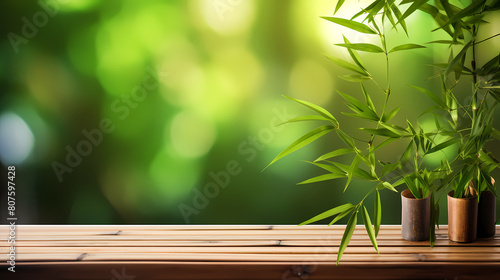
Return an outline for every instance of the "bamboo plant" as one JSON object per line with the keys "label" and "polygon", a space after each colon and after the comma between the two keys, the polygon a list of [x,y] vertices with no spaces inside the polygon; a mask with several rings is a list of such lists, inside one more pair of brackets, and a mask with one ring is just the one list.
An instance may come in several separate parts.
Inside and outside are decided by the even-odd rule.
{"label": "bamboo plant", "polygon": [[[357,204],[347,203],[326,211],[302,223],[302,225],[333,217],[330,225],[351,214],[340,244],[337,259],[338,263],[353,234],[360,211],[369,237],[376,251],[378,252],[377,238],[381,221],[381,204],[380,193],[385,190],[396,191],[397,186],[406,183],[416,198],[427,194],[439,187],[434,185],[435,181],[446,177],[451,172],[448,162],[444,160],[440,167],[429,171],[422,165],[424,155],[440,151],[452,144],[448,143],[435,143],[434,138],[441,130],[425,133],[417,123],[416,130],[409,120],[406,128],[390,123],[399,111],[400,107],[388,108],[388,102],[392,94],[399,94],[391,92],[389,70],[391,53],[398,51],[405,51],[425,47],[415,44],[396,45],[390,48],[386,38],[386,29],[390,28],[402,30],[408,35],[405,19],[420,8],[425,1],[404,1],[399,4],[412,3],[403,14],[394,0],[376,0],[349,19],[328,16],[323,18],[331,22],[370,36],[377,37],[380,45],[364,43],[351,43],[344,35],[344,42],[336,45],[347,49],[352,62],[326,55],[333,62],[352,73],[340,76],[347,81],[361,83],[360,89],[365,101],[359,100],[351,94],[338,91],[351,112],[341,112],[345,115],[364,120],[370,121],[372,125],[361,129],[365,134],[363,139],[355,138],[342,128],[339,122],[332,113],[321,107],[307,101],[286,97],[312,110],[317,114],[298,117],[287,122],[322,121],[328,123],[311,131],[294,142],[280,153],[268,166],[289,154],[307,145],[330,132],[335,132],[345,145],[308,162],[324,170],[328,173],[304,181],[298,184],[312,183],[341,178],[346,178],[345,192],[354,178],[373,182],[373,186]],[[386,63],[387,79],[383,84],[374,79],[359,55],[358,51],[368,52],[385,56]],[[380,149],[400,139],[410,141],[399,159],[391,163],[379,160]],[[364,202],[372,193],[374,201],[373,223]],[[351,155],[351,162],[348,166],[335,159],[342,155]],[[375,94],[383,95],[384,103],[377,107],[372,100]],[[375,83],[378,92],[368,92],[364,86],[366,82]],[[403,167],[412,162],[414,168],[406,172]],[[340,9],[344,1],[339,1],[334,14]],[[431,245],[435,239],[432,226],[431,232],[433,237]],[[359,23],[361,17],[365,18]],[[438,220],[433,218],[433,222]]]}
{"label": "bamboo plant", "polygon": [[[438,76],[442,88],[441,95],[430,92],[425,92],[437,105],[431,109],[447,119],[447,125],[441,128],[443,133],[453,137],[445,143],[449,145],[457,144],[459,148],[455,158],[451,163],[454,170],[444,181],[441,188],[450,187],[454,190],[454,198],[460,198],[476,196],[480,197],[481,192],[487,190],[495,192],[491,172],[497,168],[499,162],[495,157],[486,147],[488,142],[500,139],[500,132],[493,127],[493,114],[500,100],[500,54],[493,57],[481,66],[476,63],[477,49],[479,45],[500,35],[500,33],[494,34],[486,38],[478,38],[478,32],[481,27],[491,24],[483,19],[490,13],[500,9],[500,1],[475,0],[471,2],[462,9],[457,6],[457,1],[451,1],[439,0],[432,5],[424,2],[418,9],[432,16],[435,20],[437,27],[431,31],[444,30],[449,38],[431,43],[449,45],[449,59],[447,63],[440,63],[435,65],[439,72]],[[470,99],[461,100],[457,95],[457,86],[460,81],[468,82],[471,87]],[[452,46],[459,47],[459,52],[454,55]]]}

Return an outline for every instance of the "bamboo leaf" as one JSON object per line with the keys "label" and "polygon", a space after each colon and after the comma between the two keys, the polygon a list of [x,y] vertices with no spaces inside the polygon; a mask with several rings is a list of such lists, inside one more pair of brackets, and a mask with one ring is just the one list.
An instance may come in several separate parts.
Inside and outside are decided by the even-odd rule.
{"label": "bamboo leaf", "polygon": [[406,137],[410,136],[409,132],[405,129],[401,127],[400,126],[383,123],[380,123],[380,125],[394,133],[398,135],[400,136],[398,137]]}
{"label": "bamboo leaf", "polygon": [[364,180],[375,181],[378,179],[366,171],[360,168],[359,168],[354,171],[354,177],[359,178]]}
{"label": "bamboo leaf", "polygon": [[[366,69],[361,59],[361,58],[358,53],[354,50],[350,48],[347,49],[351,57],[356,64],[362,69],[366,72]],[[343,35],[344,43],[348,44],[352,43],[344,36]]]}
{"label": "bamboo leaf", "polygon": [[355,172],[356,171],[360,161],[360,157],[357,155],[356,155],[353,160],[348,172],[348,178],[346,184],[344,188],[344,193],[351,182]]}
{"label": "bamboo leaf", "polygon": [[375,236],[377,237],[378,235],[381,223],[381,203],[380,194],[378,190],[376,190],[374,205],[374,211],[375,229]]}
{"label": "bamboo leaf", "polygon": [[410,190],[414,197],[418,199],[418,198],[422,198],[422,197],[419,191],[417,186],[416,185],[414,180],[414,176],[410,175],[408,175],[404,177],[405,182],[407,186]]}
{"label": "bamboo leaf", "polygon": [[359,128],[362,130],[374,135],[378,135],[393,138],[401,138],[402,136],[393,132],[392,131],[385,128],[374,129],[366,128]]}
{"label": "bamboo leaf", "polygon": [[342,148],[328,153],[321,156],[314,161],[315,162],[316,162],[332,158],[343,155],[355,152],[354,149],[350,148]]}
{"label": "bamboo leaf", "polygon": [[472,44],[473,41],[470,41],[464,46],[460,52],[449,64],[445,71],[445,76],[446,76],[453,70],[458,66],[458,64],[462,59],[463,56],[464,58],[468,49]]}
{"label": "bamboo leaf", "polygon": [[308,224],[336,215],[345,211],[353,208],[354,207],[351,203],[347,203],[336,207],[326,211],[310,219],[299,224],[299,226]]}
{"label": "bamboo leaf", "polygon": [[400,179],[391,185],[393,185],[393,187],[395,187],[399,186],[405,182],[404,179],[405,178],[402,178]]}
{"label": "bamboo leaf", "polygon": [[370,12],[369,13],[367,16],[367,18],[372,19],[382,8],[385,4],[385,1],[383,0],[377,0],[364,9]]}
{"label": "bamboo leaf", "polygon": [[494,74],[498,72],[499,68],[500,59],[500,55],[498,55],[496,56],[487,62],[479,69],[478,74],[478,75],[482,76]]}
{"label": "bamboo leaf", "polygon": [[415,136],[417,134],[412,124],[411,123],[408,119],[406,119],[409,130],[411,133],[411,134]]}
{"label": "bamboo leaf", "polygon": [[334,224],[341,219],[351,212],[354,209],[354,205],[352,208],[348,209],[341,213],[336,216],[328,225],[328,226],[332,226],[330,225]]}
{"label": "bamboo leaf", "polygon": [[454,70],[455,76],[455,80],[458,81],[462,73],[471,73],[473,72],[466,67],[464,65],[466,57],[466,54],[465,54],[460,58],[460,62],[451,70]]}
{"label": "bamboo leaf", "polygon": [[334,116],[329,112],[325,109],[319,106],[309,102],[302,100],[297,99],[283,95],[284,97],[296,102],[312,110],[322,116],[328,119],[333,123],[336,128],[338,128],[338,122]]}
{"label": "bamboo leaf", "polygon": [[361,11],[360,11],[353,16],[352,15],[351,20],[354,20],[355,19],[361,15],[365,13],[365,10],[361,9]]}
{"label": "bamboo leaf", "polygon": [[348,222],[344,233],[340,244],[338,253],[337,258],[337,266],[353,234],[357,221],[357,217],[358,207],[360,206],[356,206]]}
{"label": "bamboo leaf", "polygon": [[379,253],[376,239],[375,232],[372,225],[369,214],[366,208],[363,203],[362,208],[362,216],[365,226],[367,232],[372,244],[377,252],[378,253]]}
{"label": "bamboo leaf", "polygon": [[440,44],[457,45],[463,45],[463,42],[456,41],[450,40],[434,40],[436,41],[427,42],[427,44]]}
{"label": "bamboo leaf", "polygon": [[439,144],[430,149],[426,152],[426,155],[431,154],[438,151],[442,150],[447,147],[452,145],[460,141],[460,138],[458,137],[454,138],[453,138]]}
{"label": "bamboo leaf", "polygon": [[281,125],[289,123],[307,121],[330,121],[330,119],[324,117],[319,115],[305,115],[307,116],[303,116],[292,119],[289,120],[279,124],[277,125]]}
{"label": "bamboo leaf", "polygon": [[345,1],[346,0],[339,0],[337,3],[334,13],[335,14],[340,8]]}
{"label": "bamboo leaf", "polygon": [[[442,107],[438,106],[432,106],[430,107],[423,112],[423,113],[419,115],[419,118],[424,115],[433,111],[442,109]],[[450,113],[454,114],[452,113],[457,111],[456,110],[455,110]]]}
{"label": "bamboo leaf", "polygon": [[397,24],[394,19],[392,15],[391,8],[390,10],[390,5],[393,5],[386,2],[384,8],[384,13],[389,20],[394,29],[397,31]]}
{"label": "bamboo leaf", "polygon": [[371,34],[377,34],[377,32],[372,29],[368,26],[364,24],[352,20],[342,19],[344,18],[328,17],[322,17],[322,18],[332,22],[343,26],[362,33]]}
{"label": "bamboo leaf", "polygon": [[472,179],[473,175],[472,168],[474,166],[470,166],[464,171],[462,171],[461,176],[462,176],[455,190],[454,197],[455,198],[463,198],[464,193],[469,184],[468,184],[471,179]]}
{"label": "bamboo leaf", "polygon": [[317,128],[301,137],[289,146],[286,148],[275,158],[273,160],[265,169],[278,160],[291,153],[298,150],[303,147],[307,145],[317,139],[323,136],[329,132],[335,129],[336,128],[330,125],[326,125]]}
{"label": "bamboo leaf", "polygon": [[434,93],[428,90],[417,86],[411,85],[410,86],[425,94],[431,99],[438,105],[442,108],[447,108],[447,107],[444,101]]}
{"label": "bamboo leaf", "polygon": [[365,76],[369,77],[364,70],[360,68],[356,65],[350,63],[341,59],[325,54],[324,54],[327,58],[331,60],[336,64],[341,67],[346,69],[357,73],[363,76]]}
{"label": "bamboo leaf", "polygon": [[418,1],[414,1],[412,5],[408,8],[402,16],[398,18],[398,23],[405,19],[409,16],[424,4],[430,0],[416,0]]}
{"label": "bamboo leaf", "polygon": [[385,140],[374,148],[373,152],[374,152],[379,149],[393,142],[394,141],[398,139],[395,138],[389,138]]}
{"label": "bamboo leaf", "polygon": [[[376,119],[373,117],[365,113],[360,111],[356,111],[356,113],[350,113],[342,112],[343,115],[354,117],[358,118],[363,119],[374,121],[378,121],[378,119]],[[357,110],[350,107],[352,106],[347,106],[350,108],[351,108],[353,111]]]}
{"label": "bamboo leaf", "polygon": [[397,51],[407,50],[419,48],[424,48],[426,47],[416,44],[404,44],[395,47],[388,52],[391,53]]}
{"label": "bamboo leaf", "polygon": [[370,3],[371,4],[363,9],[366,13],[366,11],[370,11],[376,7],[378,4],[379,6],[380,1],[381,2],[385,0],[375,0],[374,2]]}
{"label": "bamboo leaf", "polygon": [[352,138],[343,132],[342,130],[338,129],[336,131],[338,135],[341,139],[345,143],[351,148],[355,149],[356,148],[355,145],[353,138]]}
{"label": "bamboo leaf", "polygon": [[401,107],[400,106],[396,108],[389,112],[390,113],[385,114],[382,120],[384,122],[389,122],[399,111]]}
{"label": "bamboo leaf", "polygon": [[394,187],[393,185],[388,182],[382,182],[382,185],[386,188],[392,191],[397,193],[398,192]]}
{"label": "bamboo leaf", "polygon": [[396,169],[396,168],[400,167],[400,162],[394,162],[396,163],[389,164],[389,163],[384,165],[382,170],[381,177],[383,177],[385,176]]}
{"label": "bamboo leaf", "polygon": [[375,45],[366,43],[352,43],[350,44],[335,44],[335,45],[351,49],[368,52],[378,53],[382,53],[384,52],[383,49]]}
{"label": "bamboo leaf", "polygon": [[[377,180],[377,178],[372,176],[367,172],[364,170],[360,168],[358,168],[354,170],[353,176],[364,180],[375,181]],[[350,166],[336,162],[329,162],[332,164],[338,167],[342,170],[348,173],[350,168]]]}
{"label": "bamboo leaf", "polygon": [[484,1],[472,1],[472,3],[468,6],[463,9],[450,18],[448,22],[436,29],[434,30],[437,30],[446,26],[453,23],[463,19],[464,18],[472,15],[479,10],[485,4],[486,0],[482,0]]}
{"label": "bamboo leaf", "polygon": [[[436,5],[440,5],[441,7],[439,8],[443,9],[448,17],[452,17],[456,12],[453,11],[450,4],[448,0],[438,0],[440,1],[436,1]],[[460,10],[461,9],[457,10],[460,11]]]}
{"label": "bamboo leaf", "polygon": [[297,184],[298,185],[314,183],[319,182],[336,179],[341,178],[343,178],[347,176],[346,174],[328,173],[329,174],[325,174],[308,179]]}
{"label": "bamboo leaf", "polygon": [[335,166],[326,164],[319,163],[307,161],[305,162],[312,164],[325,170],[331,173],[341,175],[344,177],[347,176],[347,173],[341,169]]}
{"label": "bamboo leaf", "polygon": [[403,162],[407,162],[409,159],[411,155],[411,147],[413,142],[411,141],[410,141],[403,154],[400,161]]}
{"label": "bamboo leaf", "polygon": [[405,32],[408,37],[408,33],[406,23],[402,17],[402,15],[400,11],[397,6],[398,5],[393,4],[392,6],[391,4],[391,8],[395,16],[398,20],[398,22],[401,26]]}
{"label": "bamboo leaf", "polygon": [[[445,32],[451,37],[455,40],[458,38],[455,34],[451,29],[449,25],[445,25],[446,23],[449,19],[446,15],[444,15],[438,11],[433,16],[434,19],[438,25],[438,26],[442,27]],[[433,8],[437,10],[436,8],[431,5],[426,4],[422,6],[421,11],[422,10],[428,12],[424,9],[422,9],[424,7],[428,8],[431,12],[434,12]],[[437,29],[433,30],[434,31]]]}
{"label": "bamboo leaf", "polygon": [[343,79],[344,80],[351,82],[362,82],[371,79],[369,76],[363,75],[340,75],[339,77]]}
{"label": "bamboo leaf", "polygon": [[434,18],[436,18],[439,13],[440,13],[438,9],[435,7],[429,4],[424,4],[418,9],[424,12],[429,14],[430,15]]}
{"label": "bamboo leaf", "polygon": [[498,129],[492,128],[492,135],[495,139],[500,140],[500,131],[496,130]]}
{"label": "bamboo leaf", "polygon": [[372,100],[370,96],[367,92],[364,86],[362,85],[361,84],[362,91],[365,98],[366,103],[370,110],[371,109],[376,115],[376,109]]}
{"label": "bamboo leaf", "polygon": [[380,120],[379,119],[378,115],[371,109],[360,101],[348,94],[344,93],[340,91],[337,91],[348,103],[349,108],[360,115],[364,116],[364,118],[376,121]]}

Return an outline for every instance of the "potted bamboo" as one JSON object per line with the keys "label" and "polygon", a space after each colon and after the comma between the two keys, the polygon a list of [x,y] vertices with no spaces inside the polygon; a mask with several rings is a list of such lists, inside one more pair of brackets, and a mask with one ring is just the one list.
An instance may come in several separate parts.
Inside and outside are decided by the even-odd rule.
{"label": "potted bamboo", "polygon": [[[483,38],[479,38],[478,31],[486,25],[490,25],[488,15],[500,8],[499,1],[474,1],[462,8],[449,1],[436,1],[434,5],[425,3],[417,8],[429,14],[436,20],[437,26],[436,30],[444,30],[449,37],[445,40],[434,41],[433,43],[450,45],[449,62],[435,65],[439,72],[439,77],[442,88],[441,97],[429,91],[425,93],[436,102],[436,108],[447,121],[448,125],[442,128],[443,133],[452,136],[448,143],[458,145],[459,149],[454,160],[450,163],[454,171],[446,178],[441,186],[443,191],[450,188],[448,195],[448,209],[449,239],[457,242],[473,242],[477,236],[487,237],[495,234],[496,203],[494,183],[491,172],[497,168],[499,162],[487,147],[488,142],[500,139],[500,134],[493,126],[493,113],[500,99],[500,56],[497,52],[492,55],[491,59],[482,65],[478,65],[476,58],[478,51],[482,44],[500,35],[500,33],[490,34]],[[469,100],[460,101],[457,85],[463,80],[470,83],[472,89]],[[453,54],[453,46],[458,47]]]}
{"label": "potted bamboo", "polygon": [[[431,247],[435,241],[434,224],[436,220],[432,193],[436,188],[433,182],[450,174],[449,165],[444,162],[438,170],[427,171],[422,165],[418,150],[428,153],[438,152],[452,144],[446,143],[436,143],[428,133],[424,133],[421,129],[417,132],[411,122],[407,122],[406,128],[390,123],[399,111],[399,107],[389,109],[388,104],[391,94],[389,75],[390,54],[397,51],[405,51],[425,47],[415,44],[394,45],[390,49],[386,37],[385,29],[389,28],[402,29],[407,34],[405,19],[419,8],[413,4],[403,14],[394,1],[383,1],[377,0],[349,19],[334,17],[322,17],[331,22],[370,36],[377,36],[380,41],[379,45],[364,43],[352,43],[344,36],[344,42],[336,46],[346,48],[353,62],[326,55],[330,60],[353,73],[341,76],[347,81],[361,83],[360,89],[365,101],[359,100],[351,94],[338,91],[351,111],[342,113],[355,118],[371,121],[372,126],[361,128],[365,135],[363,139],[351,137],[331,112],[321,107],[306,101],[288,97],[291,100],[312,110],[315,114],[296,118],[287,122],[319,121],[327,124],[318,127],[298,139],[276,156],[268,166],[331,132],[335,132],[345,145],[321,156],[309,163],[325,170],[325,174],[304,181],[298,184],[304,184],[336,179],[345,178],[344,191],[348,189],[353,178],[374,182],[373,186],[357,204],[347,203],[328,210],[302,223],[302,225],[328,218],[332,218],[330,225],[335,223],[342,218],[350,215],[339,249],[337,259],[338,263],[353,234],[359,212],[361,212],[367,233],[374,247],[378,251],[376,238],[380,228],[382,207],[380,196],[382,192],[388,190],[397,192],[396,187],[406,183],[413,196],[417,198],[425,198],[429,197],[430,201],[423,204],[427,212],[424,219],[413,219],[413,222],[425,223],[421,226],[427,233],[414,239],[423,240],[431,238]],[[359,56],[358,51],[368,52],[386,56],[387,63],[387,80],[382,84],[375,80]],[[390,145],[397,140],[409,141],[408,145],[401,157],[391,162],[384,162],[379,159],[380,148]],[[373,92],[368,91],[363,85],[364,82],[374,83],[380,93],[385,96],[382,106],[375,106],[372,97]],[[372,194],[375,206],[372,216],[363,203]],[[342,155],[350,155],[351,163],[347,165],[336,159]],[[402,166],[413,159],[414,171],[406,172]],[[364,15],[363,23],[353,20]],[[339,1],[335,11],[339,9],[344,1]],[[413,239],[414,237],[403,234],[404,238]]]}

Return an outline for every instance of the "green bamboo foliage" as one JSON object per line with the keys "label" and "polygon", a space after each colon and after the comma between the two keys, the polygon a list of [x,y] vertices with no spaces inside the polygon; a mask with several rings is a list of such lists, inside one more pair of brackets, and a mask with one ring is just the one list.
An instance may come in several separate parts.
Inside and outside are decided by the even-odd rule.
{"label": "green bamboo foliage", "polygon": [[[475,1],[463,8],[443,0],[430,4],[428,0],[408,1],[404,0],[397,4],[395,0],[376,0],[349,19],[327,16],[321,18],[338,25],[343,26],[368,36],[377,36],[380,44],[373,44],[350,42],[344,35],[343,42],[335,45],[347,50],[352,62],[326,55],[332,62],[349,71],[340,77],[348,81],[359,83],[364,100],[357,99],[350,93],[338,91],[349,111],[341,113],[354,118],[370,121],[371,126],[359,128],[365,133],[364,140],[355,139],[344,130],[333,114],[324,108],[303,100],[285,97],[312,110],[315,114],[292,119],[287,123],[304,122],[323,122],[324,124],[302,136],[281,152],[268,166],[331,132],[335,133],[345,145],[337,147],[308,163],[320,168],[327,173],[298,183],[307,184],[337,179],[345,179],[344,192],[350,187],[353,178],[374,182],[373,186],[357,204],[347,203],[328,210],[300,224],[303,225],[333,217],[330,225],[351,214],[340,244],[337,259],[338,263],[353,234],[357,221],[357,214],[361,212],[366,231],[377,253],[378,249],[376,238],[380,229],[382,209],[380,196],[383,190],[396,191],[398,186],[405,184],[417,199],[431,195],[432,203],[431,247],[435,242],[434,225],[438,223],[439,209],[433,194],[449,185],[455,185],[455,197],[464,196],[470,181],[477,191],[492,187],[489,173],[498,166],[498,162],[483,146],[493,136],[500,139],[500,132],[492,128],[492,112],[500,97],[499,55],[480,68],[465,68],[467,52],[473,51],[478,26],[482,24],[482,13],[499,8],[486,5],[484,1]],[[433,100],[436,105],[425,110],[421,115],[445,111],[445,116],[436,115],[436,130],[424,131],[418,123],[406,122],[406,128],[390,122],[398,114],[400,107],[388,108],[388,102],[392,93],[389,74],[384,85],[374,79],[360,57],[357,51],[386,56],[388,74],[392,52],[410,51],[426,47],[416,44],[403,44],[387,49],[385,28],[401,29],[408,35],[405,19],[418,11],[430,14],[439,26],[435,30],[442,29],[452,38],[430,42],[436,44],[463,45],[458,53],[447,62],[436,66],[440,71],[443,90],[440,95],[418,86],[411,86]],[[454,81],[465,75],[473,76],[475,87],[471,106],[463,106],[453,94],[454,83],[447,81],[453,72]],[[438,168],[429,171],[423,163],[425,156],[442,152],[451,145],[460,146],[456,159],[450,162],[444,159]],[[397,141],[405,141],[406,148],[398,159],[393,162],[378,161],[378,150]],[[373,224],[364,202],[372,193],[374,197]],[[371,99],[373,94],[383,94],[385,98],[382,106],[376,107]],[[379,92],[368,92],[362,84],[369,82],[375,84]],[[335,160],[342,155],[351,156],[351,163],[347,165]],[[463,118],[469,118],[470,130],[463,130]],[[335,13],[341,8],[344,1],[337,1]],[[435,141],[437,135],[446,136],[444,141]],[[484,103],[492,99],[494,104]]]}
{"label": "green bamboo foliage", "polygon": [[[481,26],[490,24],[482,19],[490,12],[500,9],[500,1],[473,1],[463,8],[446,1],[439,0],[434,5],[427,4],[420,9],[434,17],[437,26],[433,31],[444,29],[450,38],[429,42],[436,44],[446,44],[459,46],[459,51],[454,54],[451,47],[448,62],[436,64],[442,88],[441,95],[416,87],[415,88],[424,93],[436,103],[435,111],[441,111],[449,125],[442,131],[454,138],[441,144],[441,146],[458,144],[459,148],[456,157],[449,163],[453,171],[444,181],[441,188],[451,187],[455,191],[453,196],[458,198],[475,196],[479,198],[482,191],[489,190],[494,190],[490,173],[498,167],[498,160],[486,147],[487,143],[498,139],[496,131],[493,127],[493,113],[500,99],[499,91],[500,77],[499,54],[481,66],[475,62],[476,46],[499,35],[499,33],[478,41],[477,34]],[[470,101],[465,103],[459,101],[455,94],[455,86],[462,80],[470,83],[472,88]]]}

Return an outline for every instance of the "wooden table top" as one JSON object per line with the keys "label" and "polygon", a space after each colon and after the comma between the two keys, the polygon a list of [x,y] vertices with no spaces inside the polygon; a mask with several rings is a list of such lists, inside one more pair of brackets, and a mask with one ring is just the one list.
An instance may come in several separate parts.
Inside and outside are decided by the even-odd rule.
{"label": "wooden table top", "polygon": [[493,237],[465,244],[455,243],[447,239],[447,226],[442,226],[436,231],[437,239],[434,249],[429,247],[429,242],[408,242],[401,237],[400,226],[387,225],[381,227],[378,239],[379,255],[372,246],[363,225],[358,225],[339,265],[335,261],[344,226],[332,226],[310,225],[306,226],[226,225],[185,225],[181,226],[165,225],[18,225],[16,231],[15,273],[8,271],[10,244],[6,241],[9,234],[8,226],[1,225],[0,233],[0,279],[109,279],[113,280],[154,279],[272,279],[292,280],[303,279],[500,279],[500,226],[497,225],[497,234]]}

